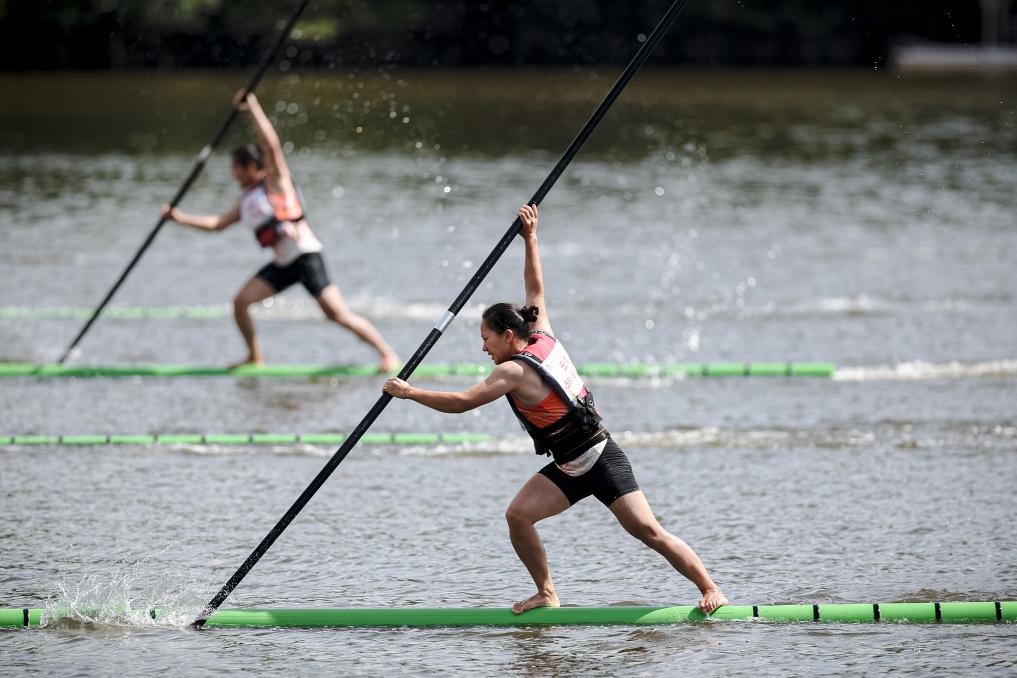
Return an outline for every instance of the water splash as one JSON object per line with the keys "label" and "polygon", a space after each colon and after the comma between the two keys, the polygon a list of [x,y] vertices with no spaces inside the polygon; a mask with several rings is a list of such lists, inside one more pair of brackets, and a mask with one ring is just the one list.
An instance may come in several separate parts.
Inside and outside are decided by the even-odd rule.
{"label": "water splash", "polygon": [[189,624],[202,607],[201,598],[211,587],[210,583],[197,581],[192,573],[188,572],[178,575],[167,573],[161,563],[163,557],[180,545],[171,544],[140,558],[120,558],[110,565],[83,574],[77,582],[58,581],[56,587],[59,593],[45,603],[43,617],[44,626],[70,626],[139,627],[166,626],[177,627]]}

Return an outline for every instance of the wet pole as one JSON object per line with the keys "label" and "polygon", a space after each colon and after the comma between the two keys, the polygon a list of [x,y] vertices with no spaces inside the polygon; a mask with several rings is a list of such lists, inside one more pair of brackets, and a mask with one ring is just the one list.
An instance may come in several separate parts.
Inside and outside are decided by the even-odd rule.
{"label": "wet pole", "polygon": [[[57,362],[62,365],[80,342],[121,286],[168,219],[162,215],[119,278]],[[222,140],[238,113],[238,109],[231,104],[230,112],[210,142],[201,149],[189,174],[169,204],[171,208],[176,207],[201,173],[209,157]],[[298,19],[311,0],[303,0],[280,33],[274,45],[265,56],[245,88],[244,97],[254,91]]]}
{"label": "wet pole", "polygon": [[[200,629],[273,544],[330,476],[366,432],[392,399],[388,393],[383,394],[304,491],[201,612],[192,625]],[[615,84],[588,120],[529,202],[537,206],[550,190],[581,148],[613,103],[648,57],[689,0],[675,0],[627,66]],[[459,295],[440,319],[398,374],[401,379],[407,380],[439,339],[509,246],[522,227],[518,216]]]}

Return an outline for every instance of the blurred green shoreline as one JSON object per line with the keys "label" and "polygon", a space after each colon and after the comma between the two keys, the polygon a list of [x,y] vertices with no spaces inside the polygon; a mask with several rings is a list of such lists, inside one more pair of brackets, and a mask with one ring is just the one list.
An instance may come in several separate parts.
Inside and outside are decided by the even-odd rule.
{"label": "blurred green shoreline", "polygon": [[[483,68],[308,71],[268,75],[257,93],[293,149],[399,151],[438,147],[445,152],[499,155],[524,150],[556,152],[563,148],[616,78],[620,69]],[[712,142],[710,151],[723,157],[744,144],[781,154],[794,146],[793,129],[804,125],[848,130],[892,117],[904,126],[931,118],[975,117],[1013,137],[1013,92],[1017,90],[1017,74],[976,77],[969,75],[906,75],[866,69],[720,69],[660,67],[642,71],[617,103],[584,153],[640,156],[666,146],[683,146],[723,131],[724,143]],[[0,73],[0,152],[141,153],[195,153],[225,115],[230,97],[244,83],[245,71],[187,71]],[[226,144],[245,138],[245,128],[237,124]]]}

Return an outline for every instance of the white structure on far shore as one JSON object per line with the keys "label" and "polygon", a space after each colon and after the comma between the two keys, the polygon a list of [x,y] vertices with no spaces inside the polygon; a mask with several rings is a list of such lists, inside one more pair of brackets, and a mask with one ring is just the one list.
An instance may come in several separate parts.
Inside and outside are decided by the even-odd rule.
{"label": "white structure on far shore", "polygon": [[1013,0],[980,0],[982,19],[981,42],[976,44],[946,43],[923,43],[917,42],[898,45],[891,50],[891,62],[897,70],[905,72],[936,72],[949,71],[984,72],[1017,70],[1017,3]]}

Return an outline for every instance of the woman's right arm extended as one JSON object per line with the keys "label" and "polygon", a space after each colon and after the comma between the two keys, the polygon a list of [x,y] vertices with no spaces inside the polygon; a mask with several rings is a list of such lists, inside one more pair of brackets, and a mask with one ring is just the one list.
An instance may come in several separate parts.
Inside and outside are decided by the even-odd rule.
{"label": "woman's right arm extended", "polygon": [[240,220],[239,204],[220,215],[193,215],[185,213],[176,208],[172,208],[168,205],[164,205],[161,212],[163,217],[180,224],[201,230],[214,231],[221,231]]}
{"label": "woman's right arm extended", "polygon": [[491,402],[518,388],[524,375],[522,365],[514,361],[509,361],[496,367],[485,380],[474,385],[462,392],[452,392],[434,391],[416,388],[399,378],[389,378],[383,386],[383,391],[396,398],[414,400],[432,409],[446,413],[462,413]]}
{"label": "woman's right arm extended", "polygon": [[520,235],[524,241],[524,282],[526,298],[525,306],[536,306],[538,310],[538,316],[531,329],[553,334],[547,312],[544,290],[544,283],[537,239],[538,210],[536,205],[525,205],[520,208],[518,215],[522,224]]}

